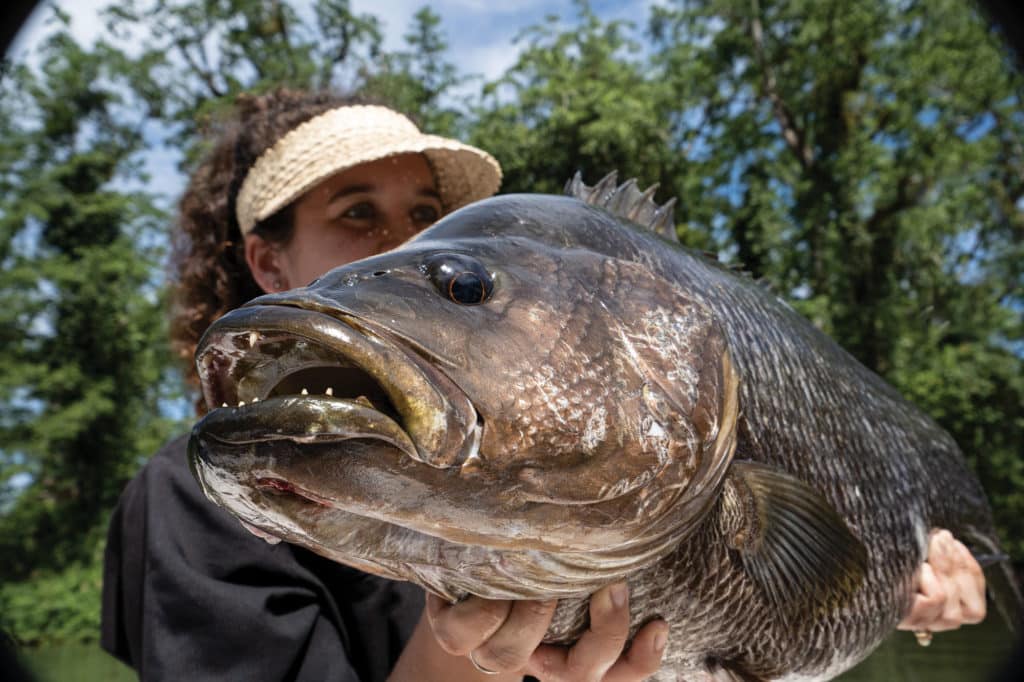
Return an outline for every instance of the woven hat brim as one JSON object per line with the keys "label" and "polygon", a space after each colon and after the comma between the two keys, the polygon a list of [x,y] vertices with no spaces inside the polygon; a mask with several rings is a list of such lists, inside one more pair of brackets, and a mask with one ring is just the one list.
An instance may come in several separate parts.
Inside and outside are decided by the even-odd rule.
{"label": "woven hat brim", "polygon": [[421,153],[426,156],[431,166],[444,210],[448,212],[496,193],[501,183],[501,169],[494,157],[480,149],[452,139],[418,133],[397,140],[377,141],[366,135],[366,145],[360,149],[347,149],[334,153],[328,143],[312,149],[303,159],[295,160],[278,170],[256,191],[264,196],[246,197],[247,201],[260,203],[249,215],[239,215],[239,224],[244,235],[255,225],[283,208],[325,179],[361,164],[407,153]]}

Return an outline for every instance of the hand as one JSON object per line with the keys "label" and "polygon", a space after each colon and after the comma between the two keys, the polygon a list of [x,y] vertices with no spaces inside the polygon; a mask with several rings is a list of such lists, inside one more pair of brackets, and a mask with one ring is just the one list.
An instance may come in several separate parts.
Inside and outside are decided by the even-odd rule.
{"label": "hand", "polygon": [[432,594],[427,597],[427,617],[441,648],[451,654],[469,656],[481,667],[491,671],[533,675],[543,682],[634,682],[654,674],[660,665],[669,626],[661,620],[648,623],[636,635],[628,651],[622,653],[629,631],[628,587],[622,583],[603,588],[592,596],[590,603],[591,626],[571,648],[540,644],[555,611],[556,601],[497,601],[471,597],[452,606]]}
{"label": "hand", "polygon": [[965,546],[954,538],[948,530],[938,530],[930,533],[927,559],[920,567],[915,575],[915,592],[910,611],[898,625],[898,629],[935,632],[957,629],[964,623],[980,623],[986,614],[985,579],[980,566]]}

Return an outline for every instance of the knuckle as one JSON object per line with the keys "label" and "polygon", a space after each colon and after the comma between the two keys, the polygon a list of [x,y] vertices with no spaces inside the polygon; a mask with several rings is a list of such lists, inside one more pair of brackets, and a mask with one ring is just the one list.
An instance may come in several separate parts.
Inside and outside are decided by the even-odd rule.
{"label": "knuckle", "polygon": [[566,664],[563,675],[565,679],[574,680],[582,680],[587,671],[587,668],[582,661],[574,657],[570,657]]}
{"label": "knuckle", "polygon": [[475,650],[474,658],[482,665],[495,671],[509,671],[518,670],[524,667],[528,660],[529,652],[524,652],[512,646],[487,643]]}
{"label": "knuckle", "polygon": [[457,655],[465,653],[461,638],[449,628],[442,624],[435,624],[433,628],[434,636],[441,648],[448,653]]}
{"label": "knuckle", "polygon": [[598,622],[592,622],[591,629],[600,639],[604,644],[604,646],[623,646],[628,638],[629,621],[619,622],[619,619],[603,619]]}
{"label": "knuckle", "polygon": [[484,601],[478,612],[479,624],[488,631],[492,631],[500,626],[505,620],[508,614],[509,606],[507,602],[495,601]]}
{"label": "knuckle", "polygon": [[564,679],[562,674],[563,670],[556,665],[552,660],[544,659],[534,664],[533,676],[536,678],[545,682],[558,682]]}
{"label": "knuckle", "polygon": [[624,630],[616,628],[613,632],[609,632],[606,636],[606,640],[608,644],[609,649],[613,649],[617,652],[621,652],[625,646],[628,639],[628,630]]}
{"label": "knuckle", "polygon": [[983,621],[986,616],[986,611],[984,607],[980,609],[972,609],[964,612],[964,622],[971,624],[977,624]]}
{"label": "knuckle", "polygon": [[973,555],[969,555],[965,560],[965,569],[972,578],[979,579],[977,578],[984,579],[984,573],[979,563],[974,559]]}
{"label": "knuckle", "polygon": [[528,617],[532,619],[537,619],[546,618],[553,614],[557,602],[537,601],[530,601],[520,602],[525,610]]}
{"label": "knuckle", "polygon": [[656,673],[661,666],[662,659],[664,655],[664,650],[660,653],[642,656],[637,657],[632,667],[637,673],[639,679],[646,679]]}

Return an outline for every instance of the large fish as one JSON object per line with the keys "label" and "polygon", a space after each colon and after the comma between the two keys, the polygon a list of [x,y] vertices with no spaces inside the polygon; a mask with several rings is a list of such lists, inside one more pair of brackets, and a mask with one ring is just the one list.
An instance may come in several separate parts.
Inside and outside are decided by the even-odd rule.
{"label": "large fish", "polygon": [[487,199],[455,212],[394,251],[337,268],[304,288],[262,297],[215,322],[198,346],[197,361],[206,400],[214,408],[193,430],[190,460],[205,493],[259,534],[280,538],[372,573],[417,583],[452,600],[470,593],[491,598],[561,598],[547,641],[572,642],[586,626],[587,596],[612,581],[629,580],[634,628],[659,615],[672,625],[660,679],[828,679],[864,658],[895,626],[910,604],[912,575],[924,558],[929,529],[943,526],[989,553],[999,551],[985,497],[951,436],[792,309],[751,280],[657,234],[671,235],[671,207],[658,207],[631,182],[617,187],[612,176],[590,189],[576,177],[567,196],[510,195]]}

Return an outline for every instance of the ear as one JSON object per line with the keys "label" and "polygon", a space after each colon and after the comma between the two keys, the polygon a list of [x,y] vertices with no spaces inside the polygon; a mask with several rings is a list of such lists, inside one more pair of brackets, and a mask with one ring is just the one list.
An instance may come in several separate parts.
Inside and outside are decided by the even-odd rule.
{"label": "ear", "polygon": [[249,268],[257,284],[267,293],[285,290],[291,287],[285,274],[282,254],[274,245],[258,235],[250,234],[245,236],[245,257]]}

